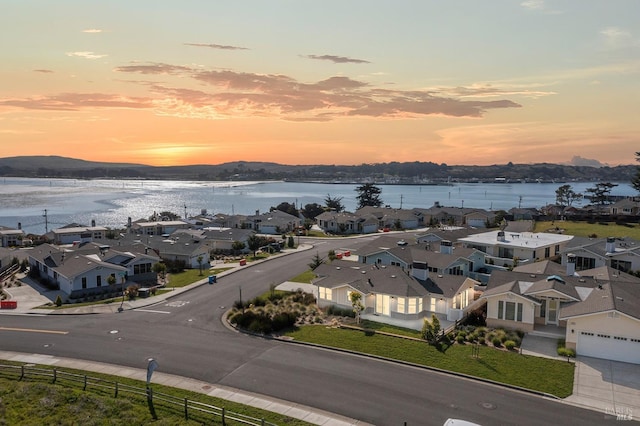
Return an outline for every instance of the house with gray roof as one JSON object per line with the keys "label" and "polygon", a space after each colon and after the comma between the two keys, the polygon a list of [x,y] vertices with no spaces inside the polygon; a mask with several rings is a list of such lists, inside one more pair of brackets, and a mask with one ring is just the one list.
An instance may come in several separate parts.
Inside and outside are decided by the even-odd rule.
{"label": "house with gray roof", "polygon": [[91,226],[84,226],[77,224],[72,224],[50,231],[44,235],[46,239],[54,244],[60,245],[78,243],[83,243],[95,241],[99,242],[105,240],[108,228],[101,226],[96,226],[94,221]]}
{"label": "house with gray roof", "polygon": [[255,232],[263,234],[277,235],[291,232],[298,227],[302,226],[302,220],[298,217],[276,209],[272,210],[272,211],[260,214],[257,210],[255,215],[246,216],[246,219],[242,227],[254,230]]}
{"label": "house with gray roof", "polygon": [[7,227],[0,226],[0,247],[11,247],[22,246],[23,244],[24,231],[21,229],[15,229]]}
{"label": "house with gray roof", "polygon": [[206,266],[207,270],[209,263],[211,246],[204,236],[204,233],[200,230],[193,231],[189,230],[181,230],[164,237],[153,237],[144,239],[143,244],[150,248],[163,260],[171,262],[178,262],[183,264],[185,268],[194,269],[200,268],[201,264]]}
{"label": "house with gray roof", "polygon": [[480,298],[487,302],[486,315],[487,326],[508,328],[565,338],[568,347],[575,349],[578,354],[634,363],[640,363],[640,292],[640,278],[606,267],[576,272],[574,266],[566,265],[564,272],[550,262],[538,262],[512,270],[493,271],[486,289]]}
{"label": "house with gray roof", "polygon": [[605,266],[610,266],[615,269],[626,272],[636,271],[640,271],[640,241],[627,238],[613,238],[615,237],[598,238],[574,237],[561,251],[561,261],[563,265],[567,265],[569,257],[573,257],[576,271],[580,271]]}
{"label": "house with gray roof", "polygon": [[357,291],[362,295],[363,313],[376,315],[376,320],[383,322],[387,319],[406,321],[408,326],[421,325],[420,319],[430,317],[432,313],[437,314],[447,321],[455,321],[461,318],[473,302],[475,293],[474,287],[478,282],[467,277],[455,275],[442,275],[432,274],[420,264],[414,264],[409,273],[398,266],[360,264],[348,261],[333,260],[330,264],[320,265],[315,271],[318,277],[312,283],[318,287],[320,307],[333,305],[351,309],[350,292]]}

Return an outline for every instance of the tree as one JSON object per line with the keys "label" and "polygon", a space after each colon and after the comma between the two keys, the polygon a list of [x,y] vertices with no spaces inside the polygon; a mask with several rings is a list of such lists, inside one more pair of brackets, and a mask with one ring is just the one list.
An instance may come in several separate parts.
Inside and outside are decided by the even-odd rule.
{"label": "tree", "polygon": [[[632,178],[631,185],[636,191],[640,192],[640,167],[638,167],[635,176]],[[635,154],[637,163],[638,162],[640,162],[640,152],[636,152]]]}
{"label": "tree", "polygon": [[579,201],[583,198],[583,194],[575,192],[569,184],[566,184],[561,186],[555,191],[556,195],[556,203],[561,206],[566,207],[570,207],[574,202]]}
{"label": "tree", "polygon": [[287,245],[288,248],[294,248],[295,244],[293,236],[289,236],[288,238]]}
{"label": "tree", "polygon": [[174,220],[178,220],[180,219],[180,215],[174,213],[169,211],[163,211],[159,213],[153,212],[155,213],[151,216],[149,218],[150,221],[155,221]]}
{"label": "tree", "polygon": [[324,200],[327,211],[328,210],[339,212],[343,211],[345,207],[342,203],[343,197],[333,197],[329,194],[328,193]]}
{"label": "tree", "polygon": [[232,244],[232,249],[234,252],[235,255],[238,252],[243,250],[246,246],[244,242],[235,240]]}
{"label": "tree", "polygon": [[152,268],[153,272],[160,276],[163,285],[165,284],[166,274],[167,268],[165,264],[160,262],[158,262],[154,264]]}
{"label": "tree", "polygon": [[422,335],[423,339],[427,340],[431,344],[435,344],[438,340],[440,332],[440,324],[439,320],[435,314],[432,314],[432,318],[431,322],[426,318],[424,318],[422,330]]}
{"label": "tree", "polygon": [[309,219],[313,219],[324,212],[324,207],[317,203],[311,203],[305,205],[301,212],[305,218]]}
{"label": "tree", "polygon": [[253,256],[255,259],[256,255],[256,251],[262,246],[264,241],[262,237],[261,237],[256,234],[253,234],[247,238],[247,245],[249,249],[253,252]]}
{"label": "tree", "polygon": [[200,255],[197,257],[197,261],[199,266],[199,275],[202,276],[203,274],[203,270],[202,266],[203,264],[203,260],[204,260],[202,255]]}
{"label": "tree", "polygon": [[311,263],[308,264],[309,268],[313,270],[317,269],[318,267],[324,263],[324,259],[321,257],[320,257],[318,251],[315,256],[312,259]]}
{"label": "tree", "polygon": [[362,299],[362,294],[356,291],[349,292],[349,298],[352,305],[353,310],[355,314],[356,324],[360,324],[360,313],[364,310],[364,306],[361,301]]}
{"label": "tree", "polygon": [[278,210],[284,212],[297,217],[298,215],[298,211],[295,205],[287,202],[282,202],[275,207],[271,207],[269,211]]}
{"label": "tree", "polygon": [[356,198],[358,201],[358,209],[366,206],[379,207],[383,204],[383,201],[380,199],[381,189],[375,185],[371,183],[367,183],[357,187],[355,190],[358,194]]}
{"label": "tree", "polygon": [[592,204],[602,206],[611,202],[609,197],[612,189],[618,185],[613,183],[607,182],[600,182],[595,185],[595,187],[589,188],[586,189],[586,192],[590,194],[588,197]]}

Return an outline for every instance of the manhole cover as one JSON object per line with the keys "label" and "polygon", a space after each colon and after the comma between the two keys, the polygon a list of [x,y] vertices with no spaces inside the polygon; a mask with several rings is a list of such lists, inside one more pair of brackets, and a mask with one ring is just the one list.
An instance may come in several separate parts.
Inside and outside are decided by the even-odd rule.
{"label": "manhole cover", "polygon": [[209,385],[206,385],[202,386],[203,391],[204,390],[208,390],[211,389],[211,386]]}
{"label": "manhole cover", "polygon": [[481,407],[486,409],[493,410],[497,408],[495,404],[488,402],[483,402],[479,404]]}

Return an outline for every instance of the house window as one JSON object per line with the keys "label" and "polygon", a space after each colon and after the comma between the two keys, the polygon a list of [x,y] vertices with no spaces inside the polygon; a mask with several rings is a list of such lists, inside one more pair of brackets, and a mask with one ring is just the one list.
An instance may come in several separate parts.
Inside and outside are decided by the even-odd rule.
{"label": "house window", "polygon": [[409,314],[413,314],[417,313],[417,300],[419,299],[413,298],[409,298],[408,301],[408,309],[407,313]]}
{"label": "house window", "polygon": [[459,276],[463,275],[463,271],[460,265],[448,269],[448,274],[451,275],[455,275]]}
{"label": "house window", "polygon": [[546,318],[546,304],[547,300],[545,299],[544,298],[541,302],[540,311],[540,317],[542,318]]}
{"label": "house window", "polygon": [[523,303],[510,302],[500,301],[498,303],[498,319],[502,319],[512,321],[522,321],[522,315]]}
{"label": "house window", "polygon": [[547,258],[551,257],[550,256],[550,247],[547,247],[546,246],[544,254],[545,253],[544,257]]}
{"label": "house window", "polygon": [[96,285],[97,287],[101,287],[102,283],[102,280],[100,275],[99,274],[96,278]]}
{"label": "house window", "polygon": [[558,255],[560,252],[560,245],[555,245],[555,250],[554,248],[555,253],[553,254]]}
{"label": "house window", "polygon": [[595,259],[593,258],[589,258],[577,256],[576,259],[576,270],[584,270],[591,269],[595,268]]}
{"label": "house window", "polygon": [[628,272],[631,268],[631,262],[627,261],[623,261],[615,259],[611,259],[611,267],[614,269],[619,270],[624,272]]}
{"label": "house window", "polygon": [[397,312],[400,313],[405,313],[405,303],[406,299],[403,297],[398,297],[397,300]]}
{"label": "house window", "polygon": [[151,272],[152,268],[151,267],[151,263],[146,263],[142,264],[134,265],[134,274],[141,274]]}
{"label": "house window", "polygon": [[323,287],[319,287],[320,298],[323,299],[328,300],[332,300],[332,289]]}
{"label": "house window", "polygon": [[82,289],[86,289],[87,287],[87,279],[86,277],[82,277]]}

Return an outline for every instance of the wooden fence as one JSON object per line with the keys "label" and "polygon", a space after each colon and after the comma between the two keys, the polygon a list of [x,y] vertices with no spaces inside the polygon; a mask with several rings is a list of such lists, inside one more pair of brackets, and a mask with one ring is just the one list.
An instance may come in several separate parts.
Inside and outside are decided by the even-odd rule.
{"label": "wooden fence", "polygon": [[255,426],[278,426],[264,420],[229,411],[224,408],[154,391],[149,386],[145,388],[133,386],[85,375],[71,373],[53,368],[43,368],[27,364],[19,365],[10,365],[0,364],[0,375],[7,378],[19,380],[27,379],[49,381],[50,383],[77,388],[82,387],[83,391],[93,390],[107,392],[112,394],[115,399],[124,394],[137,396],[146,399],[152,416],[156,419],[155,404],[161,405],[169,410],[182,413],[185,419],[204,420],[220,419],[223,425],[232,424],[239,424]]}

